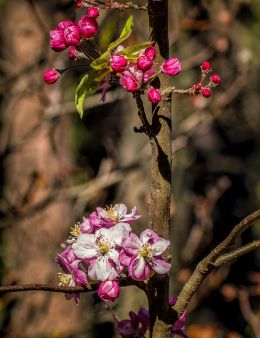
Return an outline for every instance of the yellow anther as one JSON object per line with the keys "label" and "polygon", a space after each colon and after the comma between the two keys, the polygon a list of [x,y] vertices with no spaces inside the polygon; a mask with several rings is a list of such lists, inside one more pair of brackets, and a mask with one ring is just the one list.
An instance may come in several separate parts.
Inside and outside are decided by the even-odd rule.
{"label": "yellow anther", "polygon": [[108,215],[110,219],[111,219],[116,222],[118,221],[117,213],[115,211],[112,205],[110,206],[105,207],[105,209],[104,209]]}
{"label": "yellow anther", "polygon": [[64,286],[68,286],[71,279],[71,275],[59,272],[58,275],[58,277],[60,281],[59,285]]}
{"label": "yellow anther", "polygon": [[71,236],[75,237],[79,237],[81,233],[80,228],[80,222],[75,223],[71,228],[71,231],[70,232]]}

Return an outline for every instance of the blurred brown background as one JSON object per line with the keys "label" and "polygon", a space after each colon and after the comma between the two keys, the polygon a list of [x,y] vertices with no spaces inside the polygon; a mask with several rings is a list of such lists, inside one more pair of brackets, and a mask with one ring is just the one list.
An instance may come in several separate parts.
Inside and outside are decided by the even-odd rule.
{"label": "blurred brown background", "polygon": [[[86,112],[82,121],[75,112],[72,93],[82,70],[67,73],[57,84],[47,87],[42,80],[42,71],[50,67],[61,68],[70,64],[65,53],[56,53],[50,50],[48,31],[64,18],[76,19],[76,12],[71,0],[0,0],[0,38],[1,44],[0,67],[0,89],[1,111],[0,119],[1,193],[0,206],[1,252],[0,261],[1,285],[28,282],[57,283],[58,266],[53,261],[61,243],[68,235],[70,225],[96,207],[123,201],[130,208],[136,205],[143,217],[136,227],[139,231],[145,226],[149,199],[149,165],[150,149],[145,136],[133,133],[133,127],[139,125],[136,108],[131,96],[119,88],[112,88],[104,105],[99,102],[100,93],[86,100]],[[260,30],[260,2],[247,0],[210,0],[191,1],[171,0],[169,11],[171,55],[180,57],[183,65],[183,73],[172,80],[175,87],[186,88],[198,81],[200,76],[199,66],[202,61],[209,60],[215,72],[223,76],[223,86],[215,91],[211,99],[199,97],[174,97],[173,116],[174,132],[172,142],[174,154],[172,215],[173,221],[173,272],[172,293],[177,294],[199,260],[217,243],[223,238],[238,221],[259,206],[260,194],[259,171],[260,165],[259,138],[260,116],[259,112]],[[192,302],[187,328],[188,336],[192,338],[218,338],[259,337],[259,300],[260,288],[259,251],[241,258],[231,266],[224,266],[209,277]],[[31,293],[21,294],[6,294],[0,298],[0,337],[17,338],[105,338],[115,337],[111,316],[94,295],[83,295],[80,307],[65,300],[62,294]],[[102,51],[119,33],[123,22],[130,13],[111,10],[101,12],[98,40]],[[130,310],[138,309],[145,301],[137,289],[122,290],[122,298],[113,307],[123,320]],[[126,43],[131,44],[150,39],[146,12],[132,12],[135,17],[134,32]],[[260,232],[258,224],[249,229],[237,245],[259,237]]]}

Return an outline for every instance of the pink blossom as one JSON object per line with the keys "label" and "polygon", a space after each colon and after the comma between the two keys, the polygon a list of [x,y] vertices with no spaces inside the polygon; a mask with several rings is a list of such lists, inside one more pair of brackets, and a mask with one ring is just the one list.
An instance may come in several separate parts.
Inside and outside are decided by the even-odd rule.
{"label": "pink blossom", "polygon": [[93,223],[92,224],[89,218],[87,218],[83,217],[83,219],[81,223],[80,224],[80,229],[81,233],[85,233],[89,234],[94,233],[94,227],[95,227]]}
{"label": "pink blossom", "polygon": [[80,8],[84,5],[83,4],[82,0],[78,0],[75,2],[75,6],[78,8]]}
{"label": "pink blossom", "polygon": [[146,48],[145,53],[146,56],[148,57],[152,60],[154,60],[156,56],[156,50],[153,46],[149,46],[151,47]]}
{"label": "pink blossom", "polygon": [[171,76],[179,74],[182,68],[181,69],[181,64],[178,58],[174,57],[173,57],[169,59],[165,61],[164,61],[161,67],[162,72],[166,74]]}
{"label": "pink blossom", "polygon": [[111,226],[117,223],[121,222],[130,224],[141,217],[140,215],[136,215],[136,206],[132,209],[131,213],[127,214],[127,208],[125,204],[121,203],[122,204],[116,204],[113,206],[105,208],[105,209],[101,208],[97,208],[97,215],[101,221],[102,225],[102,226],[107,227]]}
{"label": "pink blossom", "polygon": [[112,281],[109,280],[101,282],[98,288],[98,296],[104,301],[114,301],[119,297],[120,291],[119,283],[117,281],[113,280]]}
{"label": "pink blossom", "polygon": [[211,68],[211,64],[207,61],[203,61],[205,62],[202,62],[201,67],[202,71],[206,73],[210,72]]}
{"label": "pink blossom", "polygon": [[144,337],[145,334],[148,328],[149,322],[149,315],[148,311],[144,308],[141,308],[137,314],[132,311],[129,312],[129,314],[130,320],[123,320],[118,323],[117,328],[118,331],[123,338],[133,338],[138,336]]}
{"label": "pink blossom", "polygon": [[201,92],[202,96],[206,97],[204,98],[209,98],[212,94],[212,90],[210,88],[206,87],[205,87],[203,88],[202,88]]}
{"label": "pink blossom", "polygon": [[82,16],[78,22],[78,25],[80,33],[85,39],[88,39],[94,36],[97,32],[98,28],[98,24],[96,20],[87,16]]}
{"label": "pink blossom", "polygon": [[149,70],[153,66],[153,62],[149,57],[144,55],[145,56],[139,56],[137,60],[137,65],[138,69],[139,69],[143,72],[145,72]]}
{"label": "pink blossom", "polygon": [[64,29],[64,39],[67,45],[70,46],[76,46],[80,44],[80,35],[79,28],[75,25],[71,25]]}
{"label": "pink blossom", "polygon": [[43,78],[45,83],[48,84],[52,84],[56,82],[59,78],[61,75],[61,73],[57,70],[53,68],[52,68],[48,70],[43,73]]}
{"label": "pink blossom", "polygon": [[194,85],[194,89],[197,93],[198,92],[201,90],[201,84],[199,83],[195,83]]}
{"label": "pink blossom", "polygon": [[130,233],[131,229],[129,225],[125,223],[119,223],[109,229],[102,228],[94,233],[96,234],[82,234],[78,237],[76,242],[72,246],[76,256],[81,259],[89,262],[88,273],[89,277],[93,280],[113,280],[117,278],[122,269],[119,260],[119,249],[121,248],[122,242],[128,235]]}
{"label": "pink blossom", "polygon": [[[85,272],[79,269],[79,263],[81,263],[81,261],[77,259],[76,258],[74,254],[73,250],[71,246],[68,246],[64,251],[58,254],[56,258],[56,262],[60,265],[64,272],[65,273],[59,273],[60,283],[61,285],[68,286],[74,286],[79,285],[84,286],[89,288],[91,286],[89,286]],[[74,299],[77,305],[79,302],[80,295],[77,293],[73,294],[66,294],[66,298],[69,299],[74,298]]]}
{"label": "pink blossom", "polygon": [[122,74],[121,78],[120,76],[120,83],[127,91],[132,92],[136,92],[138,89],[138,85],[136,80],[129,71],[125,71]]}
{"label": "pink blossom", "polygon": [[212,74],[210,78],[212,84],[216,86],[220,86],[222,84],[222,80],[220,76],[216,74]]}
{"label": "pink blossom", "polygon": [[50,38],[51,36],[50,46],[54,51],[59,52],[65,50],[67,47],[64,37],[63,30],[57,29],[55,29],[50,31]]}
{"label": "pink blossom", "polygon": [[120,55],[113,55],[110,59],[111,68],[116,72],[120,73],[124,71],[128,63],[124,56]]}
{"label": "pink blossom", "polygon": [[64,20],[59,23],[58,23],[57,27],[59,30],[63,30],[68,27],[70,26],[74,26],[75,24],[74,22],[68,19],[67,19],[65,20]]}
{"label": "pink blossom", "polygon": [[131,232],[129,236],[123,241],[122,245],[123,249],[120,253],[120,260],[121,264],[128,267],[128,272],[132,279],[141,281],[144,280],[148,280],[152,272],[153,271],[159,274],[164,274],[169,271],[171,265],[162,259],[164,258],[160,257],[170,244],[169,241],[159,237],[156,233],[149,229],[142,232],[139,240],[138,236]]}
{"label": "pink blossom", "polygon": [[99,8],[97,7],[92,6],[90,7],[89,7],[86,14],[89,18],[93,18],[96,19],[99,15]]}
{"label": "pink blossom", "polygon": [[80,52],[73,46],[72,45],[69,49],[69,51],[68,55],[70,59],[70,60],[74,61],[78,61],[82,59],[83,57],[83,53]]}
{"label": "pink blossom", "polygon": [[156,104],[160,102],[162,98],[161,94],[158,90],[154,88],[150,88],[147,93],[149,101],[150,101],[154,104]]}
{"label": "pink blossom", "polygon": [[131,72],[134,76],[137,81],[141,83],[145,83],[149,82],[152,77],[155,73],[155,68],[154,63],[151,68],[148,71],[144,72],[138,69],[138,67],[134,65],[135,66],[130,67],[130,70]]}

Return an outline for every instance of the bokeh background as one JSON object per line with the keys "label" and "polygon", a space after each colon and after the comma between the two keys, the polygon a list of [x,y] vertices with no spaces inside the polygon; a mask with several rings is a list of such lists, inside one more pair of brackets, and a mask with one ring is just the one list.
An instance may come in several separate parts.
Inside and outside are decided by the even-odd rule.
{"label": "bokeh background", "polygon": [[[64,18],[75,19],[85,11],[75,9],[71,0],[0,0],[0,104],[0,153],[1,161],[0,238],[0,272],[2,285],[22,283],[58,283],[57,274],[59,268],[53,260],[62,242],[67,238],[70,226],[97,206],[103,206],[122,201],[130,208],[135,205],[143,216],[136,226],[139,232],[146,225],[149,199],[150,151],[146,136],[132,132],[140,124],[132,97],[117,86],[111,89],[102,105],[99,92],[86,100],[84,117],[82,121],[75,111],[73,93],[82,70],[68,72],[55,86],[45,86],[42,80],[42,71],[50,67],[61,68],[70,65],[66,52],[56,53],[50,50],[48,31]],[[173,97],[173,200],[172,204],[173,244],[173,264],[171,292],[176,295],[188,278],[199,260],[225,236],[238,221],[259,206],[260,196],[259,170],[260,166],[259,136],[260,118],[259,110],[260,64],[260,2],[251,0],[205,0],[193,1],[169,0],[169,28],[171,55],[180,57],[183,65],[183,73],[172,80],[177,88],[188,88],[200,79],[200,62],[209,59],[215,72],[223,76],[223,84],[210,99],[195,97]],[[259,251],[243,257],[233,264],[224,266],[210,275],[192,301],[187,326],[189,338],[225,338],[259,337],[259,320],[260,316],[259,297],[260,292]],[[59,294],[32,292],[20,294],[5,294],[0,297],[0,337],[17,338],[108,338],[116,337],[111,314],[94,295],[83,295],[79,307]],[[149,39],[148,18],[144,11],[101,11],[99,20],[100,28],[97,39],[102,51],[118,35],[125,19],[132,13],[135,18],[134,32],[126,44],[133,44]],[[134,287],[123,291],[120,300],[112,306],[121,319],[126,319],[130,310],[136,310],[146,303],[142,293]],[[237,246],[259,237],[260,229],[257,223],[238,241]]]}

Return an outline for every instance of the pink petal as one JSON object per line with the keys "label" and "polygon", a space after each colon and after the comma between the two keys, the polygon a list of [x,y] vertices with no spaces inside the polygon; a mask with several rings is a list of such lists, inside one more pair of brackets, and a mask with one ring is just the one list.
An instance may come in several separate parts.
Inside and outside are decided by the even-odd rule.
{"label": "pink petal", "polygon": [[172,264],[168,263],[162,259],[161,258],[153,257],[151,261],[149,262],[152,269],[154,271],[159,274],[163,274],[167,273],[170,269]]}
{"label": "pink petal", "polygon": [[150,268],[143,257],[138,256],[134,258],[133,258],[130,263],[128,269],[129,274],[132,278],[132,279],[141,281],[149,279],[151,270],[150,269]]}
{"label": "pink petal", "polygon": [[157,240],[156,240],[154,244],[152,244],[152,247],[154,255],[157,256],[161,255],[168,247],[170,245],[170,241],[169,241],[161,238]]}
{"label": "pink petal", "polygon": [[95,235],[91,234],[83,234],[78,237],[77,242],[72,245],[74,252],[78,258],[85,259],[91,258],[97,256],[98,252],[98,251],[94,244],[95,240]]}
{"label": "pink petal", "polygon": [[138,253],[139,248],[143,245],[142,244],[140,240],[137,235],[131,232],[129,235],[129,236],[122,244],[122,246],[126,253],[132,256],[136,256]]}

